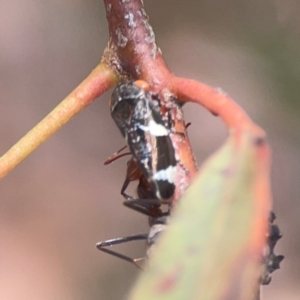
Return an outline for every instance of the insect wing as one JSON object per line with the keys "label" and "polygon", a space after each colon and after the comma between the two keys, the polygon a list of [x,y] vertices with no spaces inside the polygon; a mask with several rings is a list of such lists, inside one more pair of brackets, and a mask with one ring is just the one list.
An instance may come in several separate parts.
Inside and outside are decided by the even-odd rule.
{"label": "insect wing", "polygon": [[140,88],[136,86],[133,82],[128,82],[130,83],[121,84],[115,88],[112,94],[110,103],[111,115],[118,127],[124,137],[126,137],[127,133],[131,128],[132,122],[132,116],[135,110],[135,107],[140,98],[144,98],[144,91]]}
{"label": "insect wing", "polygon": [[176,165],[175,152],[169,135],[170,131],[165,125],[161,116],[151,101],[151,97],[149,93],[145,93],[145,97],[139,100],[135,108],[131,121],[132,121],[131,128],[128,133],[128,145],[133,155],[138,162],[145,175],[154,187],[154,189],[158,198],[168,199],[173,195],[175,188],[174,182],[176,171]]}

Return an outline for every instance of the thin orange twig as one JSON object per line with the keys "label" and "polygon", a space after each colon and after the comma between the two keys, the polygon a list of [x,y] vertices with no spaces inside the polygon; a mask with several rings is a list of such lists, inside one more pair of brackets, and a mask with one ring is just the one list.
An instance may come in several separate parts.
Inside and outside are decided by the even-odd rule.
{"label": "thin orange twig", "polygon": [[256,137],[264,138],[265,134],[263,130],[255,124],[251,120],[242,108],[227,95],[223,92],[197,81],[189,79],[176,77],[172,77],[171,88],[181,101],[195,102],[203,106],[211,112],[221,118],[223,122],[227,125],[229,130],[250,130]]}
{"label": "thin orange twig", "polygon": [[12,170],[30,154],[49,138],[80,111],[91,103],[99,96],[116,84],[118,79],[115,73],[103,63],[100,63],[83,82],[58,105],[41,121],[3,155],[0,159],[0,178],[2,178]]}

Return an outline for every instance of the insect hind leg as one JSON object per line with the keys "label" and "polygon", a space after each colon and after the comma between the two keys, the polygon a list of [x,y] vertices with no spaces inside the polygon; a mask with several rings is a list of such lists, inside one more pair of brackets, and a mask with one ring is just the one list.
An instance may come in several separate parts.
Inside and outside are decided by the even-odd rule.
{"label": "insect hind leg", "polygon": [[144,270],[143,268],[138,262],[145,259],[145,257],[137,258],[132,258],[123,254],[120,253],[113,250],[108,249],[105,247],[109,247],[129,242],[143,240],[147,240],[148,236],[148,234],[138,234],[132,236],[117,238],[112,239],[100,242],[96,244],[97,249],[101,251],[109,254],[116,257],[133,264],[140,270]]}

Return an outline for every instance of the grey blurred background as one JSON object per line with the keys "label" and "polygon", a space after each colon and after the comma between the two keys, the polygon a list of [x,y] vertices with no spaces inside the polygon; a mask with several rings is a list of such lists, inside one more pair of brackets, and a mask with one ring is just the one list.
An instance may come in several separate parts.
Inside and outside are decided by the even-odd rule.
{"label": "grey blurred background", "polygon": [[[127,158],[105,167],[102,162],[125,143],[108,115],[108,93],[86,109],[0,182],[0,300],[101,299],[124,299],[139,272],[133,266],[98,251],[94,246],[97,241],[130,234],[147,232],[147,219],[123,207],[119,192],[124,179]],[[274,272],[272,284],[264,289],[265,300],[300,299],[299,277],[300,273],[299,205],[300,187],[300,162],[299,158],[300,134],[300,21],[299,16],[300,2],[296,0],[213,1],[145,0],[145,5],[155,32],[157,41],[170,68],[178,75],[193,78],[223,89],[245,109],[253,119],[267,131],[273,152],[272,180],[275,212],[284,236],[277,248],[277,252],[286,256],[280,271]],[[82,81],[97,64],[108,39],[106,20],[102,1],[90,0],[16,1],[2,0],[0,6],[0,150],[2,154],[39,121]],[[185,108],[186,121],[193,122],[188,132],[199,164],[221,145],[227,133],[221,121],[195,105],[189,104]],[[122,250],[135,256],[143,253],[144,244],[125,245]]]}

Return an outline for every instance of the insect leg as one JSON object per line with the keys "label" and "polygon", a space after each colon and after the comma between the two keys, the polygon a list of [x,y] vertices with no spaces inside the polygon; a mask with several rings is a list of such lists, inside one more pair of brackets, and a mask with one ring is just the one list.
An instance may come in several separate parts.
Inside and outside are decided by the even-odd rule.
{"label": "insect leg", "polygon": [[170,204],[167,200],[151,199],[135,199],[131,200],[123,201],[123,205],[148,216],[154,218],[160,217],[164,214],[160,208],[159,207],[163,204]]}
{"label": "insect leg", "polygon": [[140,261],[145,259],[144,257],[140,258],[132,258],[115,251],[105,248],[112,246],[129,242],[134,241],[143,240],[147,240],[148,236],[148,234],[140,234],[136,235],[112,239],[100,242],[96,244],[97,249],[101,251],[109,254],[131,263],[135,265],[139,269],[143,270],[143,268],[137,263]]}
{"label": "insect leg", "polygon": [[135,198],[125,193],[125,191],[127,188],[131,180],[128,178],[126,178],[123,185],[121,190],[121,194],[126,200],[127,201],[134,201],[135,199]]}
{"label": "insect leg", "polygon": [[120,158],[124,156],[132,154],[129,152],[127,152],[120,154],[123,150],[127,148],[127,145],[126,145],[124,146],[108,158],[106,160],[104,163],[104,165],[107,165]]}

